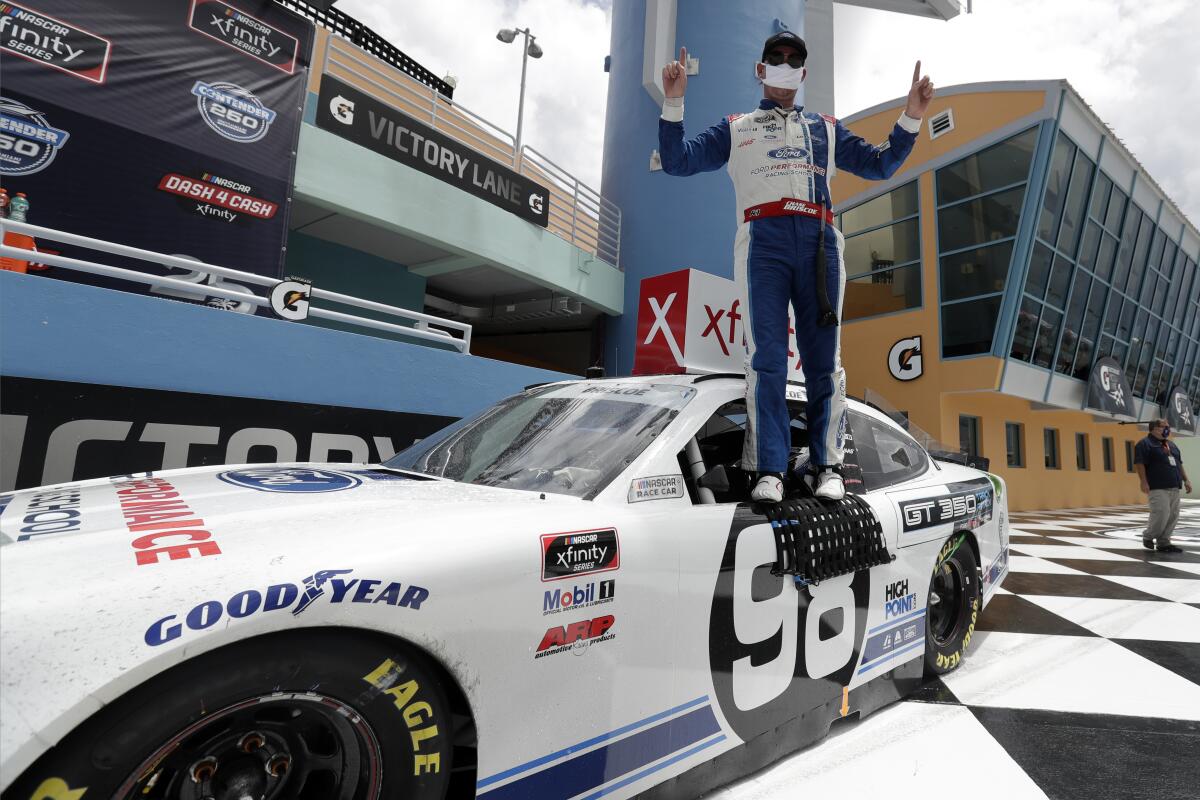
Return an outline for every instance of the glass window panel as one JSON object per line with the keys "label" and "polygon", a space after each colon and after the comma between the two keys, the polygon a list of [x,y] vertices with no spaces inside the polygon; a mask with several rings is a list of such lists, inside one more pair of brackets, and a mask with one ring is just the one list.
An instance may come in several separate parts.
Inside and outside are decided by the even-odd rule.
{"label": "glass window panel", "polygon": [[1137,310],[1136,303],[1131,299],[1125,301],[1121,316],[1116,338],[1125,342],[1129,342],[1132,332],[1133,324],[1133,320]]}
{"label": "glass window panel", "polygon": [[1048,307],[1044,307],[1042,318],[1039,324],[1034,346],[1033,363],[1042,367],[1049,368],[1051,359],[1053,355],[1057,337],[1061,324],[1063,315],[1059,312]]}
{"label": "glass window panel", "polygon": [[1067,291],[1069,284],[1072,268],[1071,262],[1059,255],[1055,255],[1053,266],[1046,296],[1046,302],[1061,309],[1065,306]]}
{"label": "glass window panel", "polygon": [[1085,272],[1079,269],[1076,273],[1058,352],[1054,367],[1057,372],[1069,374],[1076,349],[1078,345],[1089,288],[1092,278]]}
{"label": "glass window panel", "polygon": [[[1129,269],[1128,280],[1125,288],[1128,295],[1136,297],[1140,289],[1141,279],[1145,266],[1145,260],[1149,247],[1153,226],[1152,220],[1147,215],[1140,215],[1140,222],[1137,227],[1136,240]],[[1123,236],[1122,248],[1124,248],[1125,240]]]}
{"label": "glass window panel", "polygon": [[[1117,247],[1117,240],[1112,235],[1104,234],[1101,238],[1099,252],[1095,261],[1094,271],[1101,277],[1109,280]],[[1114,276],[1112,279],[1114,284],[1124,276],[1118,277]]]}
{"label": "glass window panel", "polygon": [[1159,268],[1161,261],[1164,247],[1166,243],[1166,238],[1162,229],[1155,227],[1147,266],[1149,268],[1155,269]]}
{"label": "glass window panel", "polygon": [[1025,180],[1027,176],[1037,137],[1037,128],[1027,131],[937,171],[938,204],[945,204],[977,195]]}
{"label": "glass window panel", "polygon": [[1116,336],[1123,298],[1118,294],[1112,293],[1111,301],[1109,303],[1102,330],[1106,334]]}
{"label": "glass window panel", "polygon": [[843,304],[843,319],[849,320],[920,307],[921,303],[921,282],[920,263],[908,266],[874,273],[847,281]]}
{"label": "glass window panel", "polygon": [[1059,469],[1060,465],[1058,449],[1059,440],[1057,430],[1046,428],[1043,433],[1044,464],[1047,469]]}
{"label": "glass window panel", "polygon": [[1106,297],[1109,291],[1101,282],[1097,281],[1093,283],[1092,290],[1085,313],[1083,328],[1072,374],[1082,380],[1086,380],[1089,374],[1091,366],[1096,356],[1094,345],[1097,341],[1100,334],[1100,324]]}
{"label": "glass window panel", "polygon": [[1024,426],[1018,423],[1005,422],[1007,467],[1025,467],[1023,448]]}
{"label": "glass window panel", "polygon": [[[1168,318],[1176,325],[1183,329],[1185,325],[1184,311],[1187,307],[1192,284],[1195,280],[1196,270],[1190,259],[1185,259],[1183,265],[1180,269],[1180,279],[1171,289],[1174,296],[1174,303],[1168,304],[1171,310]],[[1181,258],[1184,258],[1181,250]]]}
{"label": "glass window panel", "polygon": [[1039,216],[1038,235],[1046,242],[1054,243],[1068,185],[1070,169],[1076,147],[1060,133],[1057,139],[1051,161],[1043,207]]}
{"label": "glass window panel", "polygon": [[1124,364],[1126,356],[1128,352],[1128,345],[1118,342],[1114,342],[1110,355],[1120,364]]}
{"label": "glass window panel", "polygon": [[845,240],[844,259],[847,274],[853,276],[883,269],[888,269],[898,264],[915,261],[920,259],[918,219],[912,219],[850,237]]}
{"label": "glass window panel", "polygon": [[1167,292],[1169,281],[1166,277],[1160,276],[1157,282],[1153,299],[1152,310],[1154,314],[1162,315],[1163,310],[1167,297]]}
{"label": "glass window panel", "polygon": [[946,301],[1003,291],[1006,281],[1013,247],[1012,242],[1004,243],[962,252],[942,258],[940,266],[942,300]]}
{"label": "glass window panel", "polygon": [[1089,210],[1090,216],[1102,222],[1105,220],[1107,207],[1112,186],[1112,182],[1102,170],[1096,180],[1093,190]]}
{"label": "glass window panel", "polygon": [[1089,443],[1087,434],[1083,433],[1075,433],[1076,447],[1076,463],[1077,469],[1085,471],[1090,469],[1089,448]]}
{"label": "glass window panel", "polygon": [[942,306],[942,323],[943,357],[971,355],[990,352],[1001,299],[1000,295],[993,297]]}
{"label": "glass window panel", "polygon": [[1174,265],[1177,248],[1177,244],[1167,238],[1166,244],[1161,262],[1160,271],[1169,279],[1174,277]]}
{"label": "glass window panel", "polygon": [[1139,298],[1139,303],[1144,309],[1149,310],[1151,306],[1154,295],[1154,291],[1158,280],[1158,273],[1153,271],[1148,271],[1143,281],[1141,294]]}
{"label": "glass window panel", "polygon": [[1077,261],[1080,265],[1094,270],[1095,257],[1101,236],[1101,227],[1093,221],[1088,221],[1077,257]]}
{"label": "glass window panel", "polygon": [[1024,297],[1018,317],[1010,353],[1010,357],[1027,362],[1031,361],[1035,335],[1042,307],[1040,303],[1028,297]]}
{"label": "glass window panel", "polygon": [[1111,198],[1104,221],[1105,226],[1111,231],[1115,233],[1119,231],[1120,220],[1128,198],[1124,192],[1119,188],[1114,187]]}
{"label": "glass window panel", "polygon": [[1083,217],[1094,168],[1093,163],[1080,152],[1076,158],[1066,201],[1064,205],[1063,218],[1058,237],[1058,249],[1074,257],[1080,227]]}
{"label": "glass window panel", "polygon": [[914,215],[918,213],[917,185],[915,181],[843,212],[839,229],[846,235]]}
{"label": "glass window panel", "polygon": [[1036,296],[1040,299],[1044,297],[1046,286],[1049,276],[1053,254],[1050,249],[1040,242],[1035,242],[1029,268],[1025,290],[1029,294]]}
{"label": "glass window panel", "polygon": [[1111,336],[1106,334],[1101,336],[1100,341],[1100,345],[1094,354],[1097,359],[1107,357],[1112,355],[1116,342]]}
{"label": "glass window panel", "polygon": [[1154,346],[1152,340],[1142,343],[1133,380],[1133,391],[1136,396],[1144,397],[1149,375],[1150,368],[1153,361]]}
{"label": "glass window panel", "polygon": [[1024,187],[1013,189],[939,210],[939,249],[944,252],[1013,236],[1017,228]]}

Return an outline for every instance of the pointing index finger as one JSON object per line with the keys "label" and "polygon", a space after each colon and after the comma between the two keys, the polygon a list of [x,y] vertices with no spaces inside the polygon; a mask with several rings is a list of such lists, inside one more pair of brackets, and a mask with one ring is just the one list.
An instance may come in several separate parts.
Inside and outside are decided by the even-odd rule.
{"label": "pointing index finger", "polygon": [[917,60],[914,68],[913,81],[914,83],[920,80],[920,75],[921,61]]}
{"label": "pointing index finger", "polygon": [[681,46],[679,58],[679,62],[686,67],[687,61],[687,54],[686,47]]}

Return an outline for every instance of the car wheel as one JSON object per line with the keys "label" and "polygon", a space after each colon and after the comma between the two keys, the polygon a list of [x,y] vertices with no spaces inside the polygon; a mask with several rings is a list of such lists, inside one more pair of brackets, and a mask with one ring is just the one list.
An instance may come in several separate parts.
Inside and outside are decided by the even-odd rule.
{"label": "car wheel", "polygon": [[931,578],[927,606],[925,666],[927,675],[940,675],[951,671],[959,666],[971,641],[980,608],[981,587],[977,572],[978,565],[964,534],[957,534],[945,543],[940,551]]}
{"label": "car wheel", "polygon": [[308,800],[371,800],[396,797],[443,800],[451,774],[452,739],[450,706],[429,662],[413,650],[386,639],[346,631],[320,630],[291,632],[252,639],[204,654],[156,677],[94,715],[42,757],[4,794],[4,800],[77,800],[84,797],[149,800],[219,800],[250,797]]}

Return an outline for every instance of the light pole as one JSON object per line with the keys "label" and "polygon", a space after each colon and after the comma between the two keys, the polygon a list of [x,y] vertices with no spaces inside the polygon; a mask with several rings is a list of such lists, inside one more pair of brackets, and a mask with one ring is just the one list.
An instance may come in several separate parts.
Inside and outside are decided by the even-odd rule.
{"label": "light pole", "polygon": [[527,29],[502,29],[497,32],[496,38],[500,41],[506,43],[512,43],[518,34],[522,34],[525,38],[525,45],[523,49],[522,70],[520,89],[517,127],[514,143],[514,164],[519,170],[522,148],[523,112],[526,83],[526,74],[528,57],[539,58],[545,53],[540,46],[536,44],[536,37]]}

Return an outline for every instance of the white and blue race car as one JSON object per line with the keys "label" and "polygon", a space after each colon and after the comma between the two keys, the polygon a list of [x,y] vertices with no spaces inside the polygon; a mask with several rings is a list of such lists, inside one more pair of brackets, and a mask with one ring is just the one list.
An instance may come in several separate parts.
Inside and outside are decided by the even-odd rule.
{"label": "white and blue race car", "polygon": [[[746,419],[742,377],[679,375],[568,382],[533,387],[424,440],[381,465],[241,465],[126,475],[0,495],[0,779],[4,800],[300,798],[319,800],[694,797],[823,737],[835,719],[872,712],[961,663],[979,613],[1007,575],[1007,504],[1001,479],[961,465],[937,462],[888,416],[860,403],[850,403],[846,501],[830,503],[799,497],[765,513],[748,502],[747,480],[737,469]],[[806,447],[803,387],[789,389],[796,452]]]}

